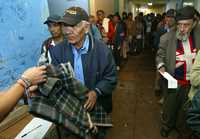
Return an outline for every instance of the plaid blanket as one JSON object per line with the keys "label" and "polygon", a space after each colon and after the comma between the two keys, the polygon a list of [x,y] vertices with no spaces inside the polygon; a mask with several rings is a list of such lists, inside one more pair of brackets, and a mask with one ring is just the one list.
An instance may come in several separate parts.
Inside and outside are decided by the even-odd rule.
{"label": "plaid blanket", "polygon": [[101,107],[98,103],[92,111],[88,112],[83,106],[87,98],[85,96],[88,91],[90,90],[86,87],[79,81],[74,78],[74,73],[70,63],[60,64],[59,66],[55,67],[51,65],[48,65],[47,70],[47,82],[43,84],[39,85],[39,92],[40,92],[38,96],[32,98],[32,104],[30,107],[29,112],[38,117],[54,122],[54,123],[62,125],[67,128],[74,133],[79,135],[87,139],[90,139],[97,129],[98,126],[105,127],[112,127],[111,117],[106,113],[102,106]]}

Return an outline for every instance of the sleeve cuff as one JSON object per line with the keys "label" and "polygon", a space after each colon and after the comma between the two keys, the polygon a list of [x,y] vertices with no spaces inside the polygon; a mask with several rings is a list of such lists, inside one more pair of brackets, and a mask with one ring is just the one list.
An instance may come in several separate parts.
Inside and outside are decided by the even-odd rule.
{"label": "sleeve cuff", "polygon": [[160,68],[165,65],[164,63],[160,63],[157,65],[157,69],[161,69]]}
{"label": "sleeve cuff", "polygon": [[94,90],[97,94],[97,96],[101,96],[102,94],[101,90],[99,88],[95,88]]}

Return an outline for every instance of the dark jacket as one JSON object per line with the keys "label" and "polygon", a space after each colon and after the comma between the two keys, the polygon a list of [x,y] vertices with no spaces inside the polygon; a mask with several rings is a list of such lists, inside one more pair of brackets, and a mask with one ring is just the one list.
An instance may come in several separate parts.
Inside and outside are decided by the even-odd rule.
{"label": "dark jacket", "polygon": [[116,28],[114,40],[114,43],[115,47],[120,47],[120,44],[121,46],[123,42],[125,37],[125,24],[124,23],[120,21],[121,22],[117,23]]}
{"label": "dark jacket", "polygon": [[[96,90],[97,87],[101,92],[99,94],[97,90],[98,97],[97,102],[101,104],[105,109],[107,112],[111,112],[112,108],[112,93],[117,83],[117,79],[116,68],[113,57],[111,52],[106,46],[103,42],[95,39],[89,35],[89,48],[88,53],[84,54],[81,56],[82,60],[83,70],[85,82],[85,85],[91,90]],[[49,48],[49,51],[51,55],[52,60],[52,64],[57,65],[61,63],[63,63],[70,62],[74,67],[74,58],[71,45],[67,42],[66,45],[64,45],[57,47],[53,47]]]}

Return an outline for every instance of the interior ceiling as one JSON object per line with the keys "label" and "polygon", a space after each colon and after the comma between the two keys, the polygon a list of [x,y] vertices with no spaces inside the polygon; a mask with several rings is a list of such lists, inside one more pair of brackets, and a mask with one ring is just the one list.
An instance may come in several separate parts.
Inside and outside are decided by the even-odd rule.
{"label": "interior ceiling", "polygon": [[150,2],[152,2],[154,6],[155,5],[161,5],[166,4],[166,0],[132,0],[133,3],[137,5],[145,5]]}

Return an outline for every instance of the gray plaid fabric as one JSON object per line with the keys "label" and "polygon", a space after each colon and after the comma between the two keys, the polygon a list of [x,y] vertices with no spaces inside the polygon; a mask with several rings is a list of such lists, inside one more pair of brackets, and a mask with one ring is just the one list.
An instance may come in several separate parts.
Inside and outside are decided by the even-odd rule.
{"label": "gray plaid fabric", "polygon": [[54,123],[62,125],[74,133],[77,134],[86,139],[90,139],[94,130],[92,130],[99,126],[108,127],[112,126],[111,118],[105,111],[102,106],[96,104],[95,109],[90,112],[86,111],[83,106],[86,99],[85,95],[89,90],[80,82],[74,78],[73,70],[70,63],[60,64],[59,66],[55,67],[51,65],[48,65],[47,70],[47,82],[39,86],[39,92],[40,92],[38,96],[32,98],[32,104],[30,107],[29,111],[34,115],[41,118],[54,122]]}

